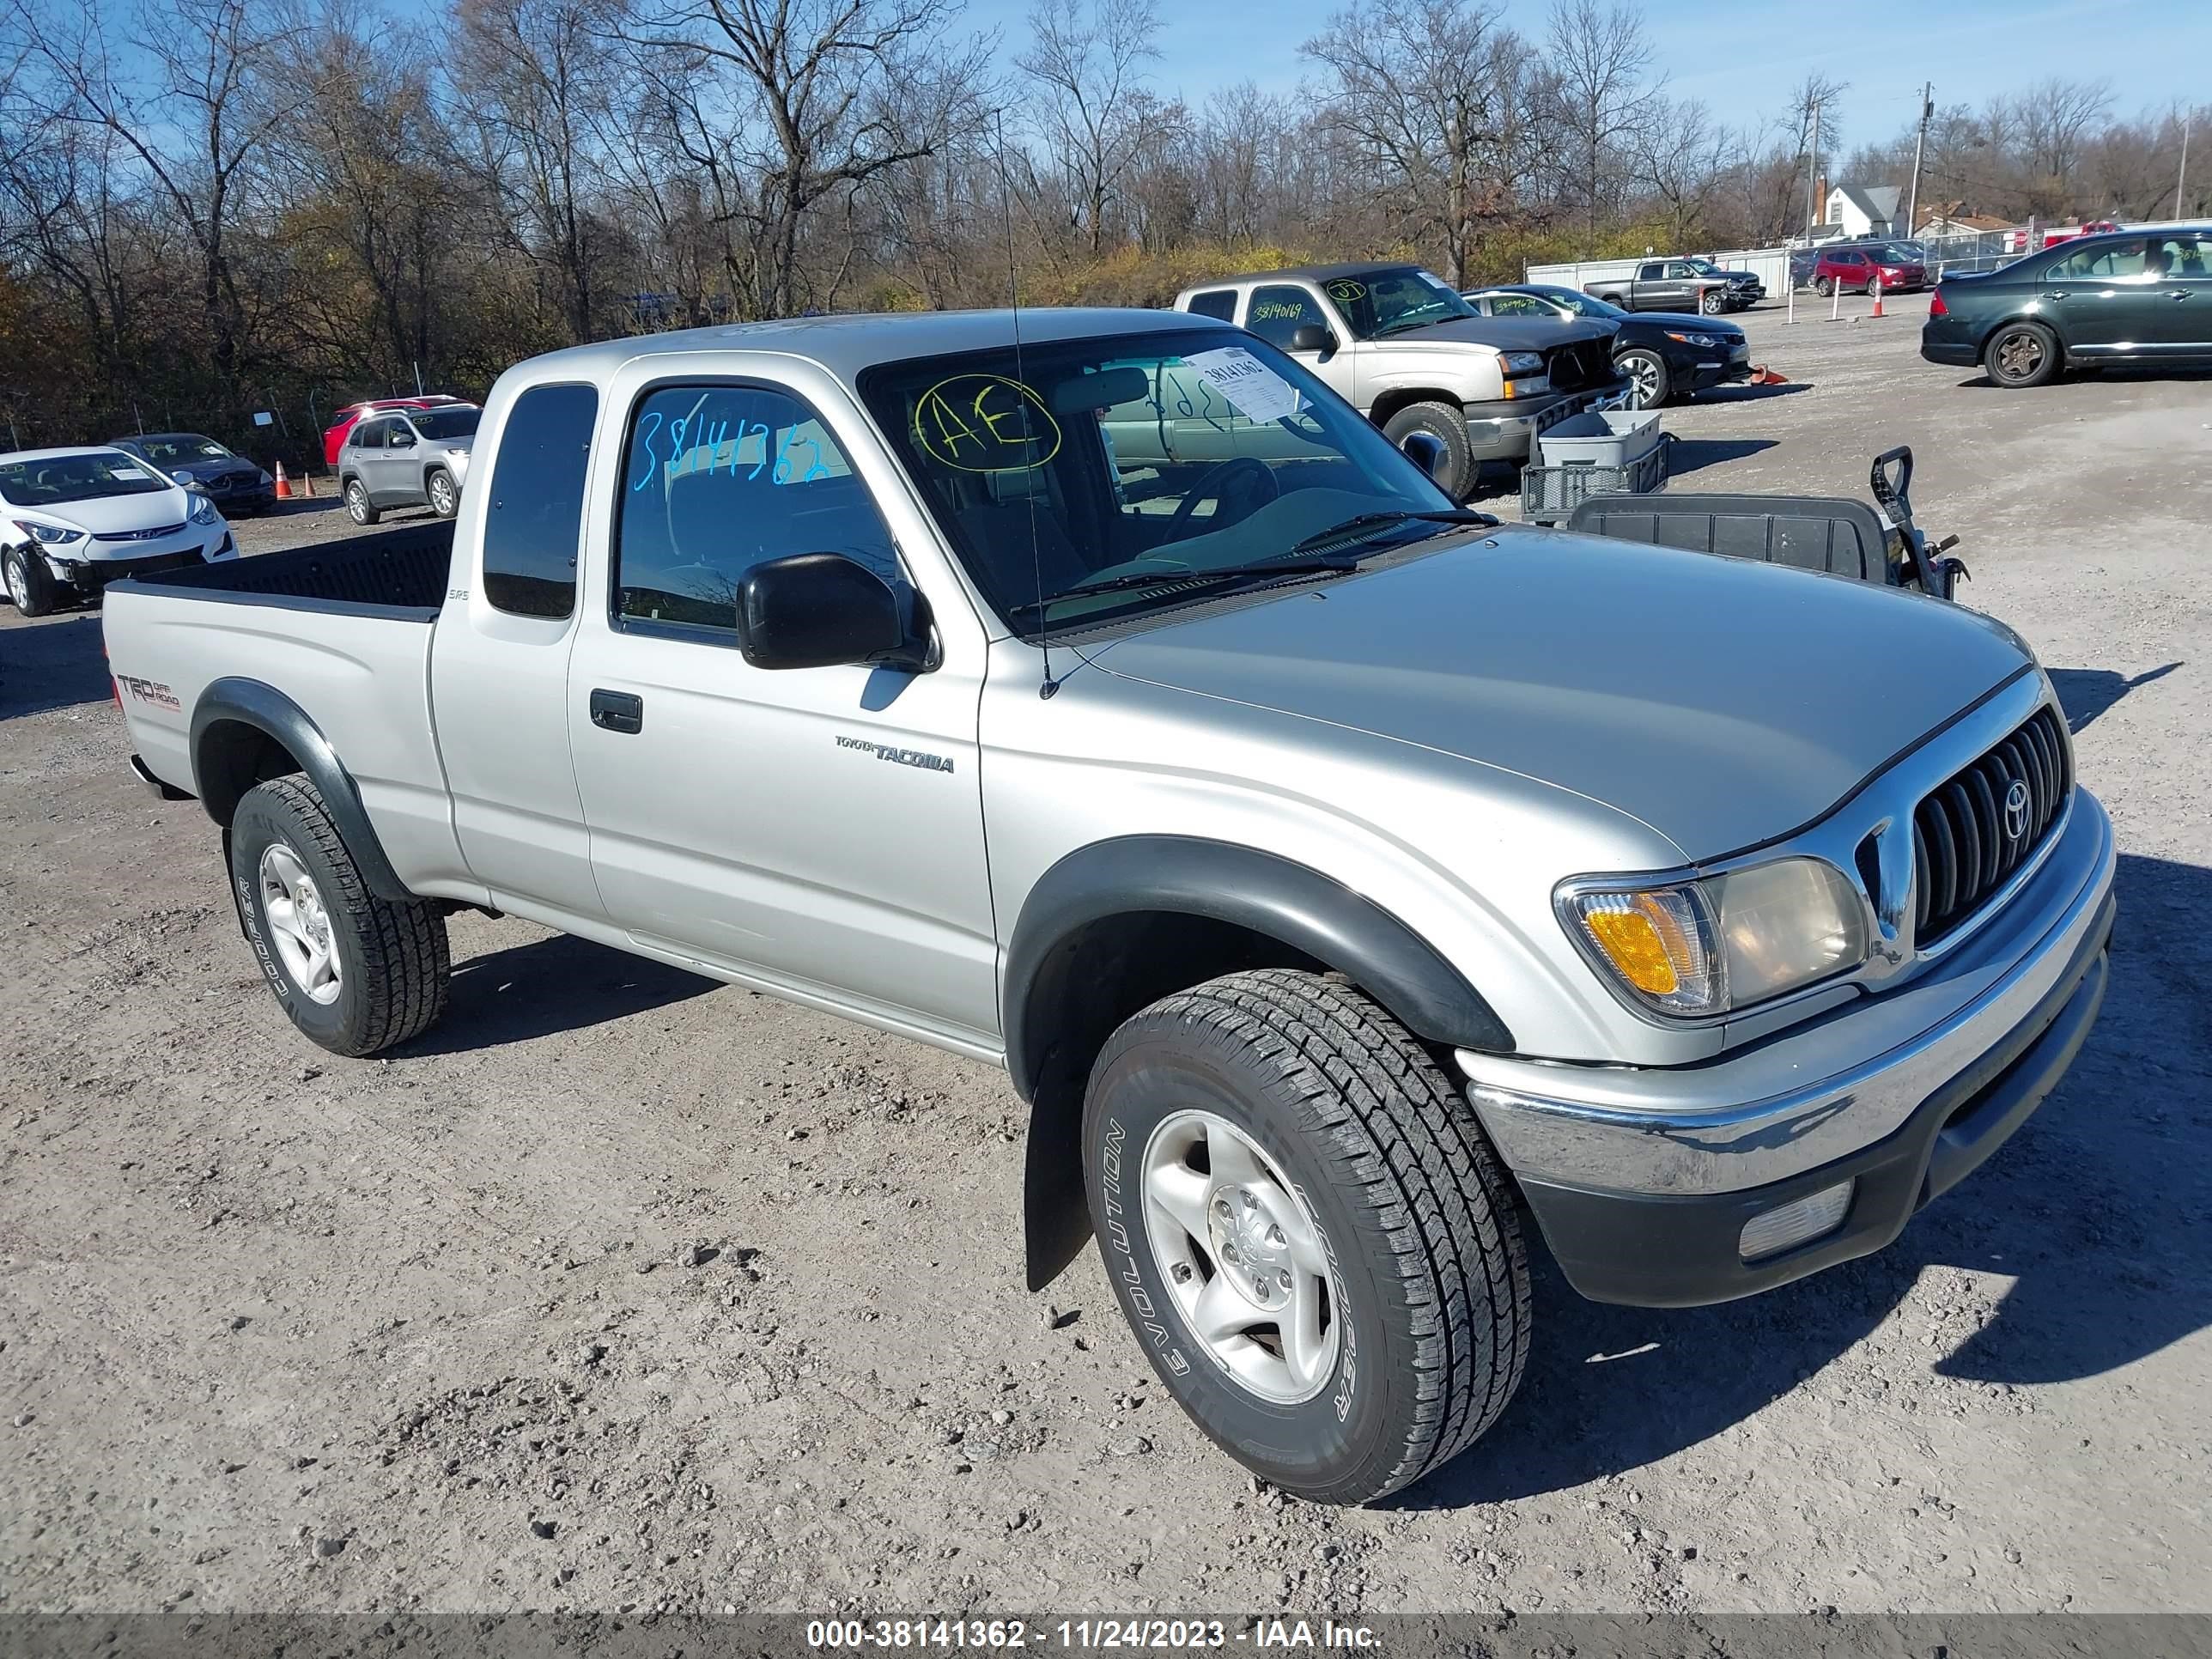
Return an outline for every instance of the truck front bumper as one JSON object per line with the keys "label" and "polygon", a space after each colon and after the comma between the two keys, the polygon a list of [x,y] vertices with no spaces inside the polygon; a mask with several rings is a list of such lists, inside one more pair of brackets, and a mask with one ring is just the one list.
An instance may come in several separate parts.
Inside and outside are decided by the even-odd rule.
{"label": "truck front bumper", "polygon": [[1586,408],[1614,388],[1601,388],[1539,396],[1532,398],[1471,403],[1462,405],[1473,459],[1525,461],[1532,455],[1534,436]]}
{"label": "truck front bumper", "polygon": [[[1855,1027],[1881,1027],[1872,1000],[1845,1006],[1811,1025],[1703,1066],[1668,1069],[1548,1066],[1462,1051],[1470,1100],[1519,1182],[1547,1242],[1574,1288],[1595,1300],[1651,1306],[1693,1306],[1750,1295],[1887,1246],[1919,1208],[1970,1175],[2026,1120],[2063,1077],[2094,1024],[2105,992],[2115,857],[2109,820],[2084,792],[2039,878],[2020,890],[2002,940],[1930,975],[1918,994],[1941,997],[1947,980],[1970,993],[1961,1005],[1911,1037],[1866,1055]],[[1542,1091],[1502,1082],[1508,1072],[1542,1083]],[[1777,1224],[1801,1216],[1808,1230],[1796,1236]],[[1777,1077],[1814,1079],[1773,1091]]]}

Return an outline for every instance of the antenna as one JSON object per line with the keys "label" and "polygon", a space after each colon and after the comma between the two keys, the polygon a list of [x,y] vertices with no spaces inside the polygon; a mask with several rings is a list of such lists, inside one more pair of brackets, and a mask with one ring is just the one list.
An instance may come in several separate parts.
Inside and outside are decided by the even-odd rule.
{"label": "antenna", "polygon": [[[1011,189],[1006,160],[1003,129],[1003,108],[994,110],[998,168],[1000,177],[1002,209],[1008,258],[1010,302],[1017,378],[1030,398],[1024,362],[1020,325],[1016,246],[1011,207]],[[1036,516],[1036,509],[1035,491],[1024,489],[1024,497],[1028,510],[1043,677],[1039,696],[1048,701],[1058,691],[1060,684],[1052,675],[1049,656],[1049,631],[1042,591],[1041,552]],[[1021,405],[1024,432],[1027,434],[1030,423],[1030,410],[1025,399]]]}

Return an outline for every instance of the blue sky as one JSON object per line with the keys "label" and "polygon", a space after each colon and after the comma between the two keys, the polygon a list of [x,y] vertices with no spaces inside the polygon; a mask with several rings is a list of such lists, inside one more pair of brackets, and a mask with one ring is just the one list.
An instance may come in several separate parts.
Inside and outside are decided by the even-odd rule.
{"label": "blue sky", "polygon": [[[2144,106],[2212,100],[2212,5],[2200,0],[1665,0],[1644,7],[1647,28],[1672,89],[1702,100],[1731,125],[1768,116],[1782,106],[1789,87],[1814,68],[1850,84],[1844,106],[1845,146],[1883,139],[1912,121],[1919,82],[1933,80],[1938,105],[1978,104],[2049,76],[2112,81],[2117,112],[2132,115]],[[1340,6],[1337,0],[1163,0],[1155,84],[1197,101],[1218,88],[1249,77],[1268,89],[1295,87],[1304,69],[1297,49]],[[970,0],[969,26],[1000,29],[1010,55],[1024,40],[1027,0]],[[1506,21],[1526,34],[1542,31],[1548,8],[1536,0],[1510,0]]]}

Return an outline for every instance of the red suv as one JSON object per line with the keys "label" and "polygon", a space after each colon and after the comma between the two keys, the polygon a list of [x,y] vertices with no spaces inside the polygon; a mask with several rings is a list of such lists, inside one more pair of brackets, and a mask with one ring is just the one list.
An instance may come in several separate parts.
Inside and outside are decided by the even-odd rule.
{"label": "red suv", "polygon": [[1869,244],[1824,250],[1814,264],[1811,286],[1824,297],[1838,289],[1845,292],[1869,291],[1878,274],[1884,293],[1929,287],[1929,275],[1921,257],[1892,245]]}
{"label": "red suv", "polygon": [[324,431],[325,464],[335,467],[347,436],[356,423],[367,414],[393,410],[427,408],[458,403],[462,400],[445,394],[428,394],[412,398],[396,398],[366,400],[343,407],[336,412],[334,423]]}

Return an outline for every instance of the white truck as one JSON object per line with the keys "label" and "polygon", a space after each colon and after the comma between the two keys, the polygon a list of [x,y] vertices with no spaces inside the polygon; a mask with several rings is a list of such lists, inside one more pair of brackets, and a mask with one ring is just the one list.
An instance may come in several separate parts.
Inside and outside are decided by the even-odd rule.
{"label": "white truck", "polygon": [[1628,387],[1613,362],[1613,325],[1600,320],[1486,317],[1440,277],[1416,264],[1352,264],[1279,270],[1220,279],[1185,289],[1175,301],[1176,310],[1233,322],[1293,356],[1398,442],[1414,431],[1428,434],[1443,447],[1434,476],[1455,501],[1472,492],[1483,462],[1525,463],[1536,434]]}
{"label": "white truck", "polygon": [[278,1004],[308,1039],[349,1056],[404,1044],[445,1010],[450,909],[500,910],[1005,1066],[1030,1116],[1020,1231],[1040,1288],[1095,1234],[1137,1346],[1201,1429],[1265,1479],[1322,1501],[1364,1501],[1402,1486],[1474,1442],[1513,1396],[1531,1340],[1524,1215],[1583,1295],[1662,1306],[1746,1296],[1878,1249],[1996,1151],[2065,1072],[2102,999],[2115,854],[2105,813],[2074,781],[2069,738],[2048,678],[2010,629],[1939,599],[1715,554],[1504,525],[1465,509],[1300,363],[1222,322],[1164,311],[817,319],[618,341],[520,364],[493,389],[457,520],[114,586],[105,631],[138,771],[157,790],[198,796],[221,832],[242,928]]}

